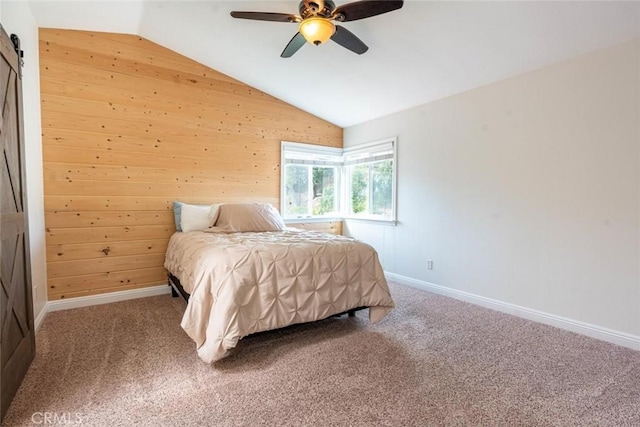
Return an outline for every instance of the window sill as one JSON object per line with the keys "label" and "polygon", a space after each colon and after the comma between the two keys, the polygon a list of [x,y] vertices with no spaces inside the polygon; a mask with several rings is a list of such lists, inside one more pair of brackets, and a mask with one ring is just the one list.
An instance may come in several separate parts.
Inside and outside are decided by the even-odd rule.
{"label": "window sill", "polygon": [[348,217],[344,217],[343,220],[346,221],[350,221],[366,223],[377,224],[382,225],[397,226],[398,221],[396,220],[390,220],[370,218]]}
{"label": "window sill", "polygon": [[398,222],[397,220],[387,220],[371,218],[347,217],[310,217],[306,218],[283,218],[284,223],[287,225],[291,224],[308,223],[323,223],[343,221],[350,221],[383,225],[397,226]]}
{"label": "window sill", "polygon": [[318,223],[343,221],[343,218],[339,217],[308,217],[306,218],[282,218],[285,224],[308,223],[316,222]]}

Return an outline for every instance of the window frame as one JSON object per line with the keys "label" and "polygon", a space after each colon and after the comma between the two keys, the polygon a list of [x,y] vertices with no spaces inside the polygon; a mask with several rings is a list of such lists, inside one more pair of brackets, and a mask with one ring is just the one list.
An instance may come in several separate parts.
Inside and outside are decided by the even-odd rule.
{"label": "window frame", "polygon": [[[354,145],[344,148],[338,148],[297,142],[281,141],[280,211],[285,223],[316,222],[324,222],[348,220],[397,225],[397,136],[396,136],[365,143]],[[340,160],[335,162],[319,159],[315,164],[313,159],[305,163],[302,159],[300,165],[328,165],[335,166],[335,190],[336,195],[335,202],[338,206],[336,211],[338,215],[289,217],[285,216],[286,208],[286,166],[292,162],[288,162],[287,153],[291,152],[320,157],[324,156],[333,157]],[[382,217],[378,215],[351,215],[351,199],[350,178],[347,173],[347,166],[345,159],[349,156],[359,152],[372,153],[375,158],[375,152],[392,151],[391,159],[393,167],[392,174],[391,196],[392,210],[390,217]],[[369,173],[369,192],[373,191],[371,183],[373,174]],[[365,164],[371,165],[380,160],[374,160]],[[371,205],[372,198],[368,196],[368,205]],[[310,182],[310,191],[312,191],[312,180]]]}
{"label": "window frame", "polygon": [[[281,146],[280,203],[280,212],[285,223],[316,222],[326,222],[342,220],[342,199],[341,186],[342,176],[342,149],[340,148],[302,143],[296,142],[282,141]],[[333,163],[329,161],[324,162],[318,161],[317,166],[330,166],[335,167],[334,185],[335,191],[334,202],[338,205],[335,211],[337,215],[314,216],[311,209],[311,216],[289,217],[285,215],[286,209],[286,172],[287,160],[286,153],[291,152],[321,156],[330,156],[340,160]],[[312,173],[310,168],[309,191],[313,192],[312,181]],[[313,165],[313,163],[305,163],[301,160],[300,165]]]}
{"label": "window frame", "polygon": [[[385,223],[395,225],[397,224],[397,175],[398,171],[397,164],[397,137],[390,137],[374,141],[347,147],[343,149],[343,162],[344,190],[342,193],[345,200],[342,205],[343,209],[342,213],[343,219],[368,222]],[[353,215],[351,212],[351,203],[350,174],[346,172],[348,166],[344,160],[348,155],[360,152],[365,152],[374,153],[374,158],[376,152],[388,151],[390,149],[392,153],[391,159],[393,163],[392,172],[391,197],[392,211],[390,217],[382,217],[379,215]],[[369,165],[368,184],[368,207],[370,210],[373,198],[372,195],[373,190],[371,169],[373,164],[384,159],[361,163]]]}

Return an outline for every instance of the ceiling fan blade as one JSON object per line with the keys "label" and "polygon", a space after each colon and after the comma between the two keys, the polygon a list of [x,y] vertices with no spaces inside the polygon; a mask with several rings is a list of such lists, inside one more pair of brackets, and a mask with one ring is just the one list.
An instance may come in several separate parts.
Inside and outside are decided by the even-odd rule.
{"label": "ceiling fan blade", "polygon": [[296,15],[281,13],[259,12],[249,12],[231,11],[231,16],[235,18],[255,20],[265,21],[280,22],[286,22],[290,23],[295,22],[299,22],[300,18]]}
{"label": "ceiling fan blade", "polygon": [[283,51],[281,55],[282,58],[288,58],[292,56],[306,43],[306,40],[302,34],[302,33],[298,32],[290,41]]}
{"label": "ceiling fan blade", "polygon": [[402,8],[404,2],[401,0],[362,0],[337,7],[332,14],[337,20],[342,22],[353,21],[370,17],[386,13]]}
{"label": "ceiling fan blade", "polygon": [[336,25],[336,30],[331,39],[335,42],[348,49],[358,54],[363,54],[368,50],[368,46],[350,31],[343,27]]}

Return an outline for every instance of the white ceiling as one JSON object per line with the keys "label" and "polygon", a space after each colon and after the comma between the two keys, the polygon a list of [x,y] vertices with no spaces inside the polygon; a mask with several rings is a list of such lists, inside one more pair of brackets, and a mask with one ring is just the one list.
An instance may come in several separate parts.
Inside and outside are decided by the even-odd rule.
{"label": "white ceiling", "polygon": [[[35,0],[29,2],[38,26],[138,34],[342,127],[346,127],[462,92],[578,55],[640,37],[640,2],[588,2],[576,1],[564,2],[406,1],[402,9],[372,18],[342,24],[368,44],[370,50],[361,57],[331,42],[318,47],[306,45],[291,58],[282,60],[279,55],[297,30],[296,24],[239,20],[229,17],[231,10],[297,13],[299,1],[194,1],[132,0],[126,1],[79,1]],[[349,2],[336,0],[337,6]]]}

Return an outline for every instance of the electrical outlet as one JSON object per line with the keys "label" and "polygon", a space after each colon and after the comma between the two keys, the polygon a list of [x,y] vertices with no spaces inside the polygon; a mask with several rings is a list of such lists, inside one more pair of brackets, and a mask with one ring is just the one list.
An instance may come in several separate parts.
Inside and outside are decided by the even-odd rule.
{"label": "electrical outlet", "polygon": [[429,270],[433,270],[433,260],[429,259],[426,262],[426,268]]}

